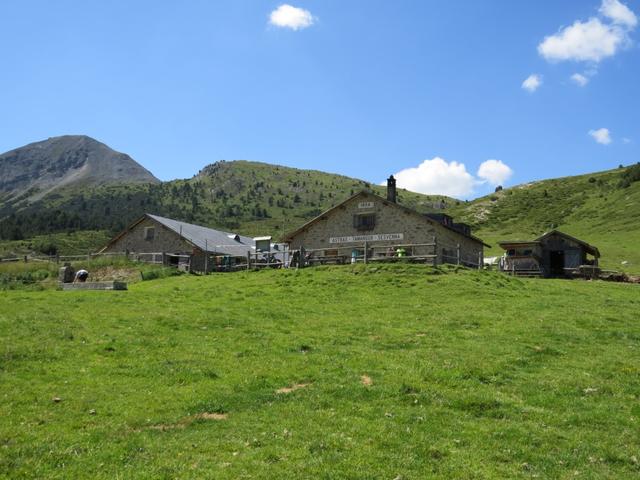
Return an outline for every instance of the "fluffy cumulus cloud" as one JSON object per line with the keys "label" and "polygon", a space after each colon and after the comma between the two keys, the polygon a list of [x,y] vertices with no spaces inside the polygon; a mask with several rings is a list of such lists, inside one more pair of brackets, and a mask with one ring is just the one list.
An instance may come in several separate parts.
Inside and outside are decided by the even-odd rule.
{"label": "fluffy cumulus cloud", "polygon": [[303,29],[313,25],[315,19],[311,13],[307,10],[286,4],[282,4],[270,13],[269,19],[269,23],[277,27],[295,30]]}
{"label": "fluffy cumulus cloud", "polygon": [[634,28],[638,23],[636,15],[624,4],[623,4],[618,0],[604,0],[599,10],[600,14],[609,19],[615,24],[622,25],[628,28]]}
{"label": "fluffy cumulus cloud", "polygon": [[591,130],[587,133],[597,142],[601,144],[606,145],[610,144],[612,141],[610,134],[610,131],[606,128],[602,128],[595,130]]}
{"label": "fluffy cumulus cloud", "polygon": [[571,76],[571,80],[576,84],[582,87],[586,85],[589,81],[588,77],[579,73],[576,73]]}
{"label": "fluffy cumulus cloud", "polygon": [[417,167],[404,169],[395,174],[398,187],[416,192],[430,194],[437,194],[458,197],[463,197],[472,193],[476,184],[476,180],[466,169],[464,164],[453,161],[449,162],[439,157],[425,160]]}
{"label": "fluffy cumulus cloud", "polygon": [[532,74],[524,80],[521,86],[524,89],[532,93],[536,91],[540,87],[542,83],[542,77],[537,74]]}
{"label": "fluffy cumulus cloud", "polygon": [[493,186],[501,185],[509,179],[513,175],[513,170],[506,164],[499,160],[492,159],[486,161],[481,164],[478,170],[477,175],[479,178]]}
{"label": "fluffy cumulus cloud", "polygon": [[580,61],[597,63],[606,58],[613,56],[622,48],[630,43],[629,33],[637,26],[637,19],[634,13],[625,5],[618,0],[604,0],[599,10],[600,16],[591,18],[586,21],[577,20],[571,25],[560,29],[556,34],[548,36],[538,45],[538,53],[549,61]]}
{"label": "fluffy cumulus cloud", "polygon": [[444,195],[461,198],[466,197],[473,193],[476,188],[487,183],[494,186],[504,183],[513,173],[510,167],[498,160],[487,160],[481,164],[476,177],[469,173],[464,164],[454,161],[448,161],[439,157],[423,161],[419,166],[402,170],[395,174],[398,187],[412,191],[427,194]]}

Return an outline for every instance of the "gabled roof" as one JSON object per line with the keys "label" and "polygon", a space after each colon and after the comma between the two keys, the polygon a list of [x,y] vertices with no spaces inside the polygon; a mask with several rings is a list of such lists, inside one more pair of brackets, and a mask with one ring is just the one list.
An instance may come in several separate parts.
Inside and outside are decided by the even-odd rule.
{"label": "gabled roof", "polygon": [[515,240],[511,241],[507,240],[508,241],[500,241],[499,240],[498,245],[504,248],[508,246],[528,246],[539,245],[540,241],[536,240],[530,241],[519,240]]}
{"label": "gabled roof", "polygon": [[324,218],[345,204],[359,196],[368,196],[373,197],[381,201],[386,205],[392,206],[434,224],[449,230],[457,234],[475,241],[484,245],[485,246],[490,248],[491,246],[485,243],[480,239],[472,235],[466,235],[458,230],[443,224],[427,216],[405,206],[390,201],[370,191],[365,190],[361,190],[338,204],[332,207],[306,223],[294,231],[287,234],[284,238],[284,242],[289,242],[298,234]]}
{"label": "gabled roof", "polygon": [[126,229],[110,241],[102,250],[103,251],[146,218],[150,219],[173,231],[186,241],[201,250],[224,255],[239,256],[246,256],[247,252],[255,249],[255,241],[250,237],[242,236],[234,233],[226,232],[188,223],[151,214],[146,214],[133,223]]}
{"label": "gabled roof", "polygon": [[541,244],[543,240],[550,236],[555,235],[561,236],[581,245],[582,245],[586,252],[596,257],[600,257],[600,253],[597,247],[591,245],[586,242],[576,238],[558,230],[555,229],[545,233],[534,240],[528,241],[524,241],[520,240],[516,241],[501,241],[497,244],[503,248],[507,248],[509,246],[518,246],[537,245]]}
{"label": "gabled roof", "polygon": [[569,239],[583,246],[587,252],[595,257],[600,257],[600,253],[597,247],[593,246],[586,242],[576,238],[563,232],[555,229],[545,233],[536,239],[539,242],[552,235],[558,235]]}

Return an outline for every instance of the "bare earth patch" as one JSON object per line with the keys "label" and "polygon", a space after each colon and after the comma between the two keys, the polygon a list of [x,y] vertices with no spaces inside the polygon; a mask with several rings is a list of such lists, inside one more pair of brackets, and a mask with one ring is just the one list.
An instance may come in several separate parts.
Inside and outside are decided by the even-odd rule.
{"label": "bare earth patch", "polygon": [[145,428],[153,430],[166,431],[180,429],[184,429],[198,419],[219,421],[228,419],[228,413],[213,413],[205,412],[198,414],[192,416],[186,417],[173,424],[160,424],[152,425]]}
{"label": "bare earth patch", "polygon": [[224,413],[210,413],[206,412],[197,415],[196,414],[194,418],[198,419],[213,420],[225,420],[228,418],[228,414]]}
{"label": "bare earth patch", "polygon": [[299,384],[295,384],[289,387],[284,387],[277,390],[276,391],[277,394],[287,394],[299,389],[305,388],[311,385],[310,383],[303,383]]}
{"label": "bare earth patch", "polygon": [[373,383],[372,378],[367,375],[362,375],[361,377],[361,381],[362,385],[366,386],[370,386],[374,384]]}

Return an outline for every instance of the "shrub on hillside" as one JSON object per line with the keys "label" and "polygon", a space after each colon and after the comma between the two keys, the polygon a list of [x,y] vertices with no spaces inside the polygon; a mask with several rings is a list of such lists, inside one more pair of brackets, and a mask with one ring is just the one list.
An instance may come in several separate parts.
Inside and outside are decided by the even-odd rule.
{"label": "shrub on hillside", "polygon": [[626,188],[630,186],[634,182],[640,181],[640,162],[628,168],[622,173],[622,177],[619,184],[620,188]]}

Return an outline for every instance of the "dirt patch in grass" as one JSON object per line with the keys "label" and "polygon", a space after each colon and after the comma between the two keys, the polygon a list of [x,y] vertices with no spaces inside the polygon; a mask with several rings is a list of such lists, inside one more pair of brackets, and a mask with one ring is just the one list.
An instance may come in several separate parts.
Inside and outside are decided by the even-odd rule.
{"label": "dirt patch in grass", "polygon": [[300,383],[287,387],[283,387],[277,390],[276,391],[277,394],[287,394],[299,389],[305,388],[311,385],[310,383]]}
{"label": "dirt patch in grass", "polygon": [[367,375],[362,375],[361,377],[361,381],[362,385],[366,386],[370,386],[373,385],[373,380]]}
{"label": "dirt patch in grass", "polygon": [[212,413],[206,412],[197,415],[193,418],[199,419],[210,420],[225,420],[229,417],[227,413]]}
{"label": "dirt patch in grass", "polygon": [[228,413],[215,413],[205,412],[183,418],[175,423],[169,424],[155,424],[144,428],[151,430],[168,431],[180,429],[183,429],[190,425],[197,420],[205,420],[220,421],[228,419]]}
{"label": "dirt patch in grass", "polygon": [[141,277],[139,269],[130,267],[122,267],[106,266],[90,272],[90,281],[135,281],[140,280]]}

